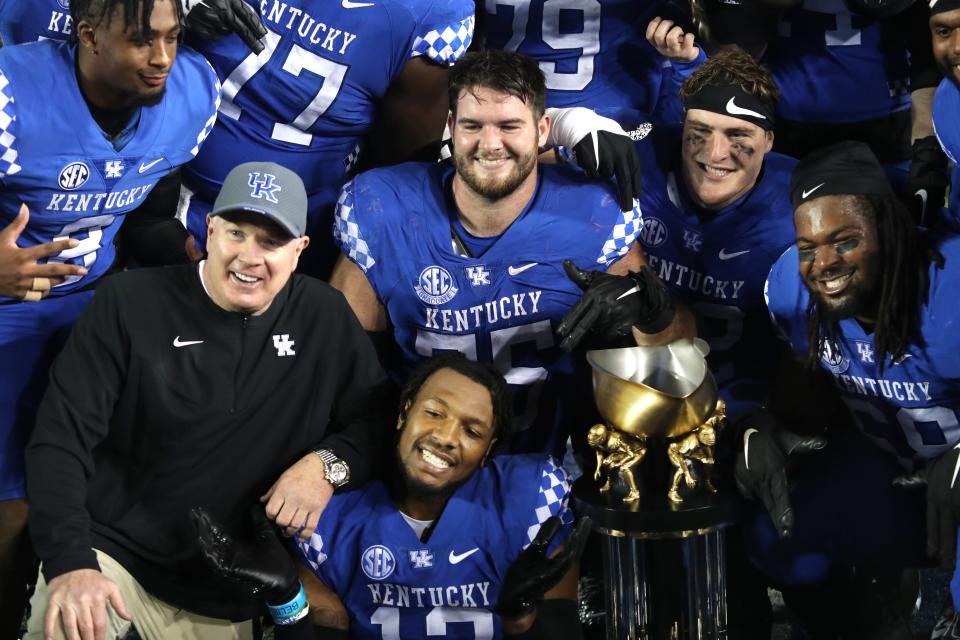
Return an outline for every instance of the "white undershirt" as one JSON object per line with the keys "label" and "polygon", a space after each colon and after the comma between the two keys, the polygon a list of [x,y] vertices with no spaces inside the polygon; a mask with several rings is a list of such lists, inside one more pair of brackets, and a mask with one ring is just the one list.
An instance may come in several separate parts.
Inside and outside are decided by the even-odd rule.
{"label": "white undershirt", "polygon": [[408,523],[415,533],[418,539],[422,541],[423,535],[433,524],[435,520],[417,520],[405,514],[401,511],[400,514],[407,523]]}

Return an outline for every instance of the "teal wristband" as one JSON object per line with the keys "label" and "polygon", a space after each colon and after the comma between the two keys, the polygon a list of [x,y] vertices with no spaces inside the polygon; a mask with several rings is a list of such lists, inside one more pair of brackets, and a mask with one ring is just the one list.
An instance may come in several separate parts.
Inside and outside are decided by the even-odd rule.
{"label": "teal wristband", "polygon": [[308,614],[309,607],[305,592],[302,583],[300,583],[298,592],[294,598],[288,602],[280,605],[266,605],[273,620],[276,625],[287,625],[292,624],[300,620]]}

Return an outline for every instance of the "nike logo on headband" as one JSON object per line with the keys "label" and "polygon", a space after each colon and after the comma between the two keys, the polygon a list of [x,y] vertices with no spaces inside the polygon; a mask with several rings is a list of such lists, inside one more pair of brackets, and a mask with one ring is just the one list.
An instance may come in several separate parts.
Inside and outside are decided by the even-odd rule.
{"label": "nike logo on headband", "polygon": [[732,115],[743,115],[750,116],[766,120],[767,117],[755,111],[740,107],[735,104],[735,98],[731,97],[725,107],[727,112]]}

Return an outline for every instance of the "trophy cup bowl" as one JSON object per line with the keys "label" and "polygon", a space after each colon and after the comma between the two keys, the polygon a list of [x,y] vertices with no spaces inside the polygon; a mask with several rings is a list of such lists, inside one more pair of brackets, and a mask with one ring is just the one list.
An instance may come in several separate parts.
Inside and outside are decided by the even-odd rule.
{"label": "trophy cup bowl", "polygon": [[671,438],[689,433],[704,423],[712,414],[717,404],[718,394],[716,383],[706,364],[705,356],[709,349],[703,340],[686,338],[658,347],[636,347],[589,351],[586,356],[593,370],[594,397],[598,410],[608,425],[622,432],[638,438],[661,437]]}

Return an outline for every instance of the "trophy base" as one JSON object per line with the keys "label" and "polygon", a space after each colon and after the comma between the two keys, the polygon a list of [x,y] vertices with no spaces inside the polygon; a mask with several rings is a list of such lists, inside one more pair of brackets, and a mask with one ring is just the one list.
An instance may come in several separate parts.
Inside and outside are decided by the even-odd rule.
{"label": "trophy base", "polygon": [[724,529],[736,519],[736,502],[724,491],[714,494],[701,492],[686,496],[681,504],[673,503],[659,486],[641,489],[639,500],[624,504],[621,495],[627,488],[614,485],[609,492],[601,492],[591,478],[582,477],[573,486],[573,498],[577,513],[593,518],[594,529],[603,535],[604,590],[606,595],[606,639],[611,640],[725,640],[727,636],[727,609],[724,543]]}

